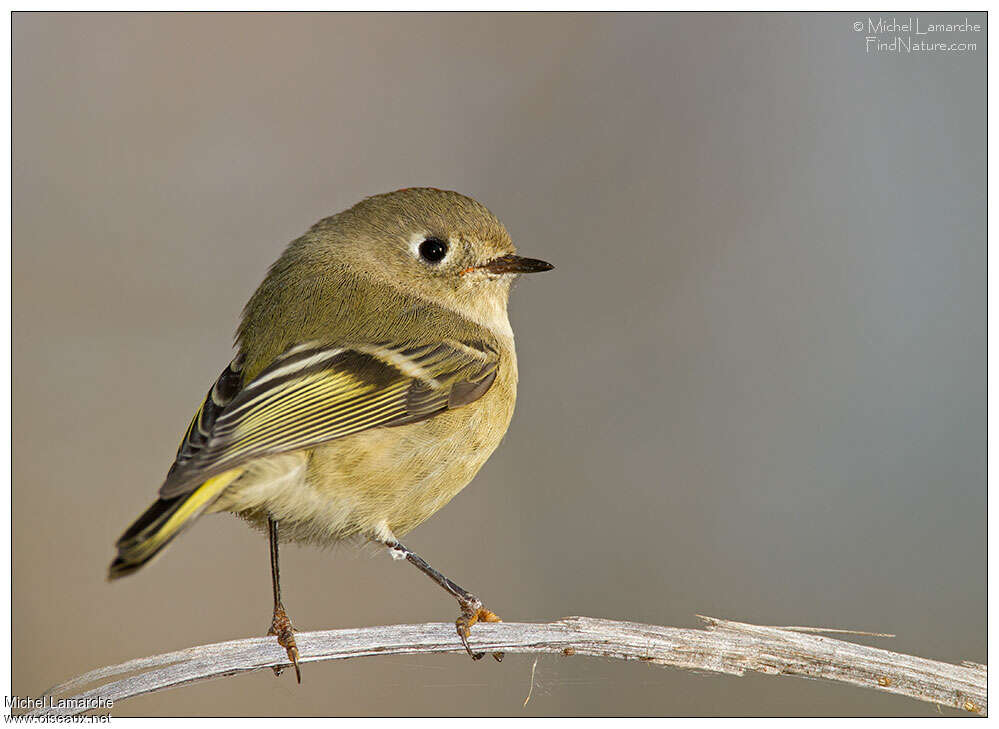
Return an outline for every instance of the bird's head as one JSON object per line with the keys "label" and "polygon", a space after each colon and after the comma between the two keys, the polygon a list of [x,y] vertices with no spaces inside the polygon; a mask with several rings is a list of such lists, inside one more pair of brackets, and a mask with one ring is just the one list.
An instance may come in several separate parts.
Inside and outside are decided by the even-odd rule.
{"label": "bird's head", "polygon": [[335,254],[355,272],[450,309],[485,324],[501,314],[505,321],[507,300],[511,283],[519,274],[547,271],[554,267],[545,261],[518,256],[510,236],[501,222],[482,204],[458,193],[430,188],[407,188],[366,199],[341,214],[320,222],[316,227],[334,227]]}

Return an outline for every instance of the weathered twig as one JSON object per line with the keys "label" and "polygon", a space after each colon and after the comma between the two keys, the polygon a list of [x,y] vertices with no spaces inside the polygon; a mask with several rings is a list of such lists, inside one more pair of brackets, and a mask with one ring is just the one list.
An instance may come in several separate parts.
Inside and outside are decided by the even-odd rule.
{"label": "weathered twig", "polygon": [[[825,679],[902,695],[983,715],[987,712],[986,667],[978,664],[955,665],[892,652],[814,634],[819,629],[760,626],[705,617],[706,629],[684,629],[574,616],[546,624],[504,623],[477,625],[472,633],[475,650],[512,653],[551,653],[639,660],[678,668],[716,672],[740,676],[747,671]],[[200,646],[94,670],[51,689],[45,695],[46,706],[35,710],[36,714],[65,715],[83,713],[101,698],[117,702],[134,696],[214,678],[288,664],[284,649],[272,638],[261,637]],[[464,652],[451,624],[436,623],[297,633],[302,663],[376,655]],[[99,684],[79,694],[85,686]]]}

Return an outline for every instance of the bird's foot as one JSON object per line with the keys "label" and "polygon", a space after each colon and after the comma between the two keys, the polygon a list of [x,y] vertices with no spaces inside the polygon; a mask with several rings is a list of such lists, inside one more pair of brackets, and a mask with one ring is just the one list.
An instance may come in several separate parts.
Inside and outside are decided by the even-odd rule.
{"label": "bird's foot", "polygon": [[[470,629],[478,622],[502,622],[501,618],[483,606],[482,601],[470,593],[466,598],[458,600],[462,612],[455,622],[458,635],[466,650],[473,660],[478,660],[485,656],[483,652],[475,653],[471,650],[468,639],[470,634]],[[502,661],[504,653],[493,653],[493,658],[498,661]]]}
{"label": "bird's foot", "polygon": [[[276,605],[274,611],[271,626],[267,634],[276,636],[280,645],[285,648],[289,659],[294,666],[297,682],[301,685],[301,674],[298,660],[299,654],[294,635],[295,630],[290,619],[282,605]],[[280,675],[284,667],[273,667],[274,675]]]}

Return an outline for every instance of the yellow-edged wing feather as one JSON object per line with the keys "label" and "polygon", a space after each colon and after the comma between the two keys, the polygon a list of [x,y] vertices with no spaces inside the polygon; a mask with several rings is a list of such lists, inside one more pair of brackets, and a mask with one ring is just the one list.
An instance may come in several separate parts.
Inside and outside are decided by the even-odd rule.
{"label": "yellow-edged wing feather", "polygon": [[499,361],[496,349],[482,342],[445,341],[430,344],[386,343],[333,346],[311,343],[294,346],[244,386],[240,356],[229,365],[209,392],[189,426],[157,501],[118,539],[118,554],[109,571],[110,578],[122,577],[145,564],[223,493],[244,472],[241,464],[258,457],[308,448],[375,427],[405,425],[481,398],[494,381]]}
{"label": "yellow-edged wing feather", "polygon": [[[446,342],[422,345],[390,343],[336,347],[311,343],[294,347],[255,377],[215,414],[204,438],[193,448],[182,443],[180,456],[160,491],[160,498],[171,498],[196,487],[206,479],[256,457],[304,449],[375,427],[408,424],[475,400],[487,390],[495,375],[499,357],[494,349],[481,342]],[[199,426],[188,432],[201,433]]]}
{"label": "yellow-edged wing feather", "polygon": [[118,553],[109,570],[109,580],[131,573],[146,563],[161,550],[188,525],[194,521],[225,489],[242,474],[243,469],[238,467],[209,478],[188,494],[165,500],[158,500],[130,527],[117,543]]}

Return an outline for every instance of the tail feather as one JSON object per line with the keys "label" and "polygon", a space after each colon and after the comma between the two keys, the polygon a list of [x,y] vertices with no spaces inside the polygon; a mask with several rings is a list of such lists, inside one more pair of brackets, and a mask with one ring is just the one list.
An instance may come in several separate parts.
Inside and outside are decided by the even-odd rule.
{"label": "tail feather", "polygon": [[197,519],[242,472],[243,468],[236,468],[213,477],[191,492],[167,499],[158,499],[128,528],[116,544],[119,552],[109,568],[108,579],[112,580],[135,572],[156,555],[187,526]]}

